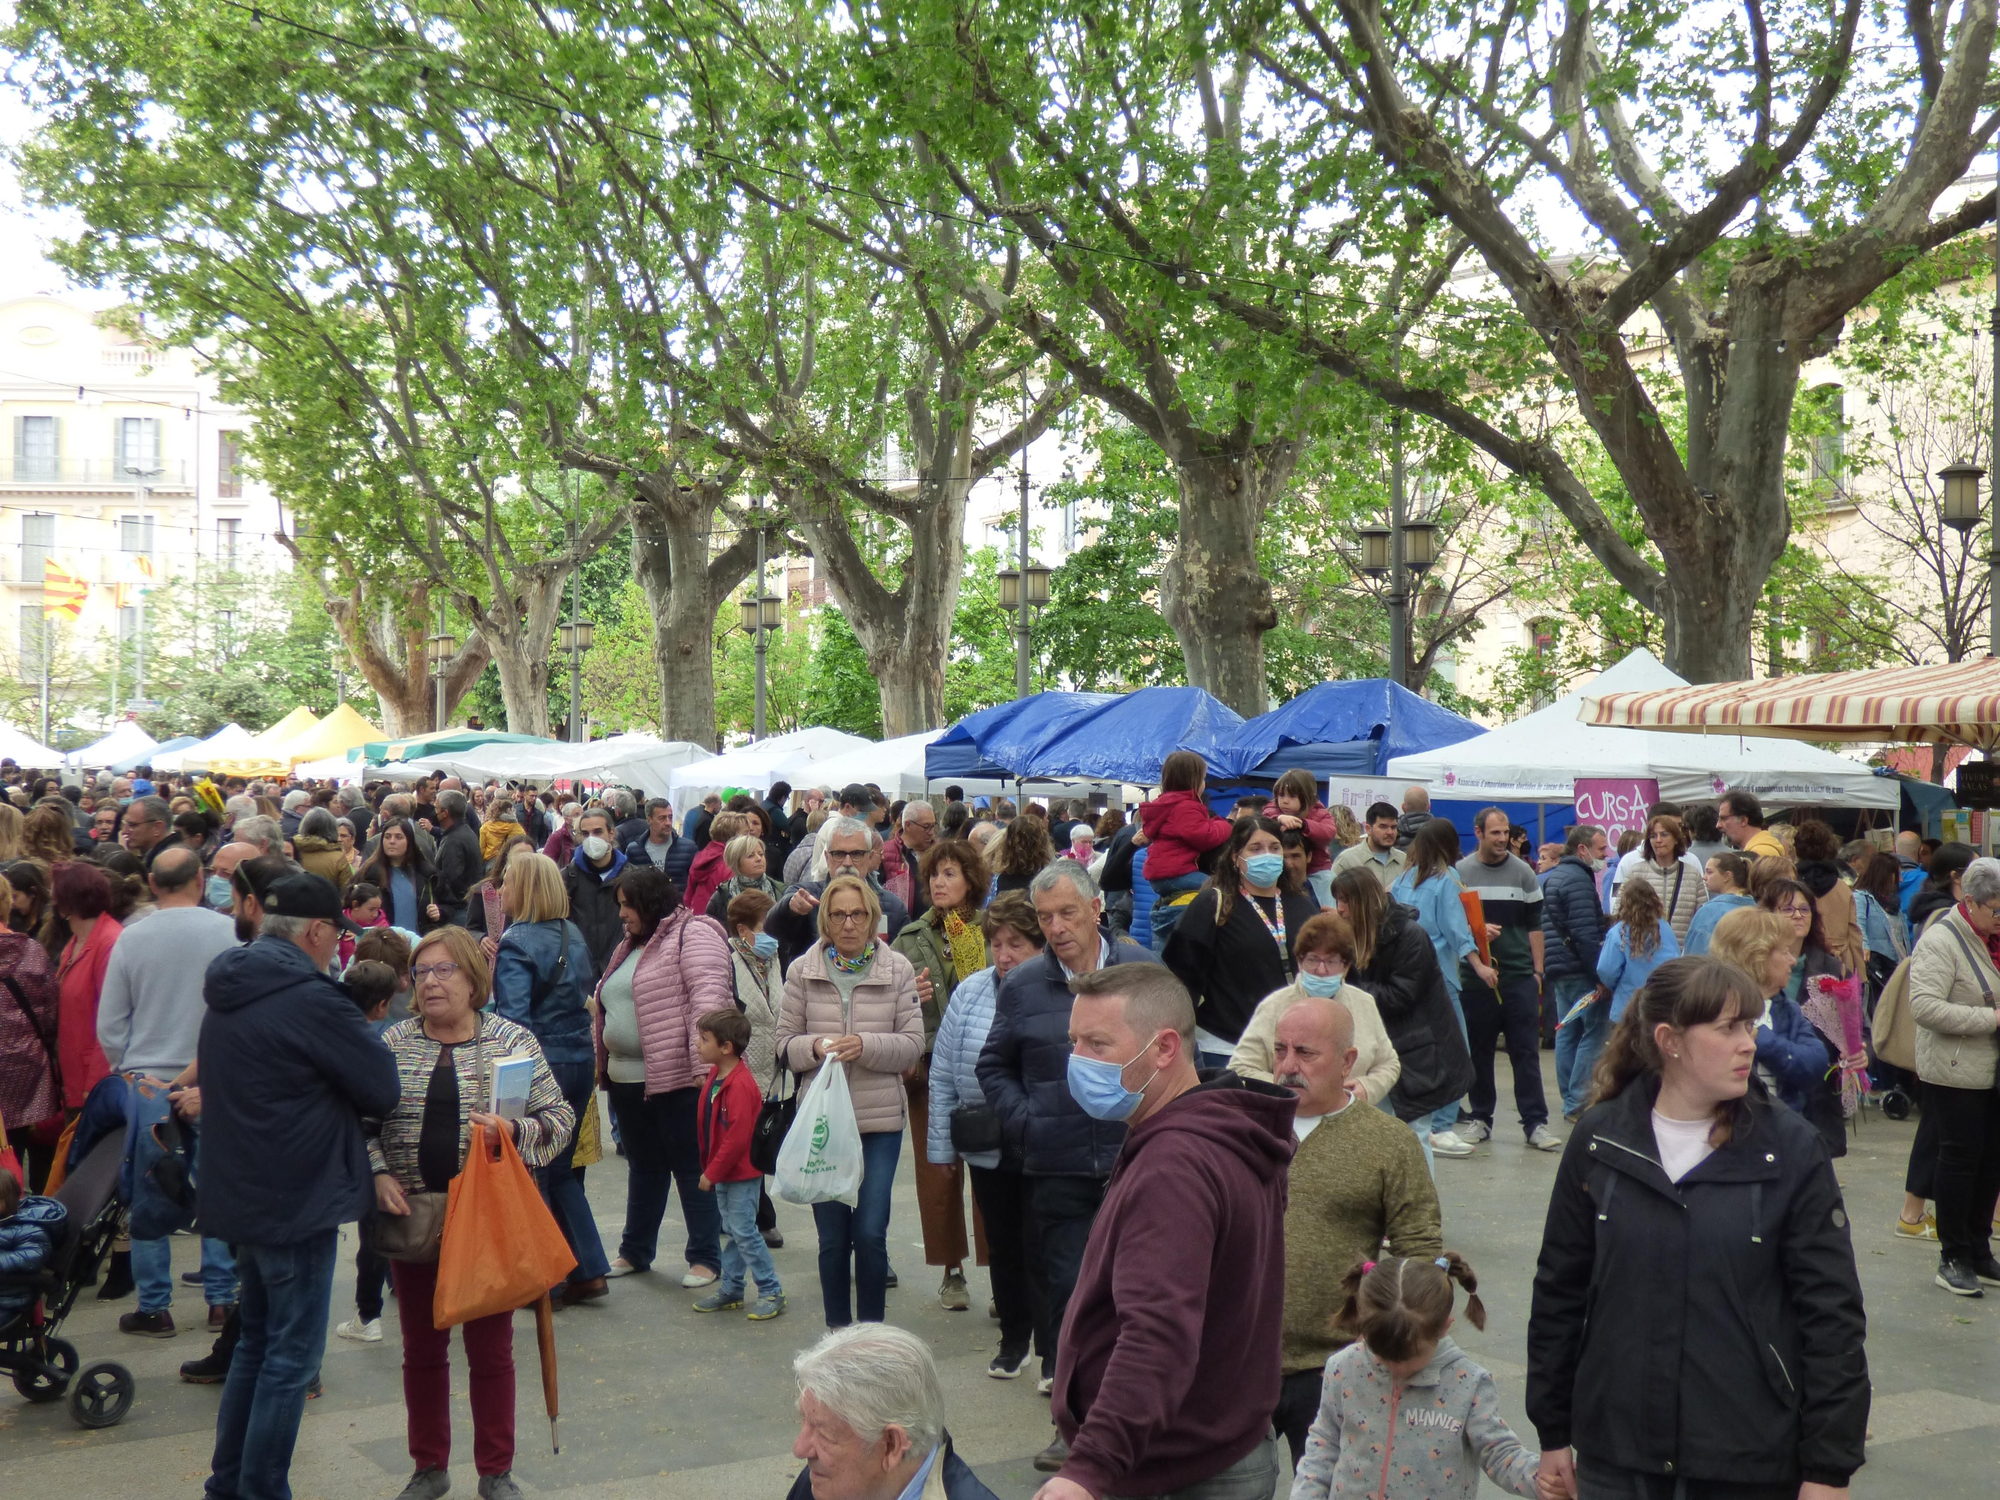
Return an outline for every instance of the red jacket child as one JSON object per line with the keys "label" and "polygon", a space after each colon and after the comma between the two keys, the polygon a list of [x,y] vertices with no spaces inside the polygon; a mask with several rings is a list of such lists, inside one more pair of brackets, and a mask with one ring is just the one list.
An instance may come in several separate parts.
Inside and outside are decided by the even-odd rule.
{"label": "red jacket child", "polygon": [[[1331,811],[1325,804],[1316,801],[1296,817],[1301,819],[1301,833],[1309,853],[1308,874],[1332,867],[1331,847],[1338,833]],[[1262,816],[1276,821],[1283,815],[1276,800],[1266,804]]]}
{"label": "red jacket child", "polygon": [[712,1183],[750,1181],[762,1176],[750,1162],[751,1141],[763,1100],[762,1092],[749,1068],[740,1062],[723,1080],[720,1091],[711,1098],[713,1069],[703,1076],[698,1086],[698,1142],[703,1162],[702,1174]]}
{"label": "red jacket child", "polygon": [[1232,823],[1210,813],[1199,795],[1192,790],[1167,791],[1137,807],[1137,814],[1148,841],[1144,875],[1151,882],[1192,874],[1198,869],[1199,856],[1227,842],[1232,832]]}

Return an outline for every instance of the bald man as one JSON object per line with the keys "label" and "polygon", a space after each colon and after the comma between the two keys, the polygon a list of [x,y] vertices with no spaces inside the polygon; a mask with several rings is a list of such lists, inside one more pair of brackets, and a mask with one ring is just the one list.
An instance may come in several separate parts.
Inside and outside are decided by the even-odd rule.
{"label": "bald man", "polygon": [[1352,1014],[1339,1000],[1305,996],[1278,1020],[1272,1080],[1298,1099],[1292,1129],[1299,1143],[1290,1168],[1285,1224],[1285,1287],[1281,1345],[1283,1381],[1272,1425],[1287,1439],[1296,1466],[1320,1403],[1322,1374],[1327,1359],[1350,1339],[1330,1329],[1344,1296],[1344,1279],[1355,1263],[1374,1257],[1386,1238],[1394,1255],[1429,1259],[1442,1253],[1439,1201],[1415,1134],[1392,1115],[1352,1098],[1346,1083],[1357,1058]]}

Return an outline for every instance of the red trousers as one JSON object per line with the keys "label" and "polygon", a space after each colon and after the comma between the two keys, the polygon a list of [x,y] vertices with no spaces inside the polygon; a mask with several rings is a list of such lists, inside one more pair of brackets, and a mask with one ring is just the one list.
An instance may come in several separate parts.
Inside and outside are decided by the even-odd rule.
{"label": "red trousers", "polygon": [[[448,1469],[451,1447],[449,1331],[433,1327],[433,1302],[437,1265],[391,1261],[390,1270],[395,1289],[403,1343],[403,1379],[407,1413],[409,1450],[416,1469]],[[516,1403],[511,1310],[460,1325],[469,1367],[475,1466],[481,1476],[502,1474],[513,1468]]]}

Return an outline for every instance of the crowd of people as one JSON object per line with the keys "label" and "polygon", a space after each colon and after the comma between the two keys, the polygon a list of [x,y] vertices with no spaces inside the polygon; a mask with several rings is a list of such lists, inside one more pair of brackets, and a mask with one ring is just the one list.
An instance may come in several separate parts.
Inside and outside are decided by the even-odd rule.
{"label": "crowd of people", "polygon": [[[973,1309],[967,1266],[988,1268],[996,1380],[1032,1374],[1051,1404],[1043,1500],[1169,1495],[1215,1500],[1343,1494],[1472,1495],[1481,1472],[1520,1495],[1829,1495],[1860,1465],[1868,1398],[1859,1287],[1834,1172],[1867,1058],[1849,1047],[1839,1010],[1906,988],[1922,1109],[1897,1236],[1938,1244],[1938,1285],[1965,1296],[2000,1281],[1989,1243],[2000,1175],[1995,1019],[2000,986],[2000,863],[1901,834],[1893,854],[1808,820],[1774,829],[1740,790],[1705,808],[1659,804],[1617,844],[1588,825],[1537,851],[1499,808],[1477,814],[1471,851],[1419,791],[1353,819],[1298,771],[1218,817],[1199,755],[1177,751],[1132,816],[1065,800],[892,801],[866,785],[711,798],[680,823],[667,800],[616,787],[587,798],[443,779],[360,788],[106,777],[80,787],[18,777],[0,814],[10,918],[0,942],[0,1116],[38,1194],[108,1079],[158,1080],[198,1139],[200,1284],[215,1346],[182,1374],[223,1386],[210,1495],[282,1496],[301,1407],[318,1386],[339,1226],[365,1225],[345,1339],[380,1341],[386,1282],[398,1305],[413,1473],[404,1500],[449,1488],[449,1337],[431,1319],[445,1194],[471,1152],[508,1133],[576,1258],[556,1307],[605,1300],[667,1255],[698,1312],[771,1320],[789,1311],[769,1250],[784,1244],[750,1142],[764,1105],[844,1068],[863,1160],[852,1200],[813,1204],[823,1341],[799,1358],[802,1480],[820,1500],[985,1495],[950,1447],[928,1351],[889,1328],[891,1190],[909,1132],[924,1260],[946,1311]],[[1503,1045],[1525,1148],[1561,1154],[1534,1291],[1528,1406],[1539,1454],[1508,1427],[1489,1376],[1448,1338],[1456,1297],[1478,1279],[1448,1243],[1434,1174],[1494,1137]],[[481,1496],[514,1497],[512,1313],[462,1324]],[[138,1296],[125,1333],[176,1335],[168,1242],[134,1236],[99,1293]],[[623,1232],[608,1255],[583,1189],[587,1167],[612,1150],[627,1159]],[[524,1106],[495,1112],[495,1059],[533,1060]],[[1605,1295],[1631,1314],[1617,1329],[1585,1315]],[[1558,1100],[1545,1098],[1540,1051],[1554,1044]],[[1686,1358],[1633,1361],[1633,1338]],[[685,1242],[659,1244],[675,1196]]]}

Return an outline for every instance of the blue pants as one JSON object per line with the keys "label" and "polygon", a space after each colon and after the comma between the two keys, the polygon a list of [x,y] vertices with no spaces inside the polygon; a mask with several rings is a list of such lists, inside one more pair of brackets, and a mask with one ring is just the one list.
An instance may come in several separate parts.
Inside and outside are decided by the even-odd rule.
{"label": "blue pants", "polygon": [[[130,1263],[138,1294],[138,1307],[143,1313],[169,1310],[173,1299],[174,1278],[171,1265],[172,1239],[142,1240],[131,1240]],[[200,1242],[204,1296],[208,1306],[221,1307],[236,1303],[238,1295],[237,1270],[227,1243],[204,1236]]]}
{"label": "blue pants", "polygon": [[[1422,1117],[1407,1123],[1418,1139],[1428,1170],[1435,1179],[1434,1157],[1430,1142],[1430,1117]],[[1385,1098],[1377,1102],[1377,1108],[1394,1118],[1398,1118],[1390,1099]]]}
{"label": "blue pants", "polygon": [[[546,1168],[545,1179],[551,1209],[578,1263],[571,1278],[581,1282],[604,1276],[609,1266],[585,1192],[582,1176],[572,1164],[575,1136]],[[552,1075],[581,1122],[584,1110],[591,1104],[595,1089],[595,1067],[591,1061],[549,1062]]]}
{"label": "blue pants", "polygon": [[[1460,1101],[1453,1101],[1434,1112],[1430,1120],[1430,1130],[1434,1133],[1454,1130],[1460,1110]],[[1462,1002],[1458,990],[1447,975],[1446,988],[1463,1036],[1467,1036],[1469,1052],[1470,1045]]]}
{"label": "blue pants", "polygon": [[720,1259],[721,1290],[739,1296],[745,1290],[746,1272],[754,1279],[759,1297],[778,1297],[783,1293],[770,1253],[756,1224],[763,1180],[759,1177],[742,1181],[713,1184],[713,1194],[724,1237]]}
{"label": "blue pants", "polygon": [[1574,1020],[1563,1023],[1573,1005],[1596,987],[1594,978],[1582,975],[1552,976],[1549,981],[1559,1025],[1555,1047],[1557,1076],[1564,1115],[1580,1112],[1588,1095],[1593,1070],[1609,1036],[1609,1000],[1588,1005]]}
{"label": "blue pants", "polygon": [[240,1337],[221,1396],[211,1474],[204,1488],[208,1500],[290,1500],[289,1472],[309,1381],[318,1372],[325,1346],[333,1272],[338,1249],[338,1229],[328,1228],[299,1241],[274,1245],[237,1245],[237,1265],[241,1278]]}
{"label": "blue pants", "polygon": [[612,1082],[608,1089],[613,1120],[619,1121],[627,1152],[628,1178],[626,1217],[618,1254],[635,1268],[650,1268],[656,1256],[658,1235],[671,1189],[677,1187],[687,1234],[685,1263],[714,1270],[720,1266],[718,1198],[698,1189],[702,1163],[697,1134],[698,1088],[692,1085],[646,1097],[644,1084]]}
{"label": "blue pants", "polygon": [[1198,891],[1205,882],[1205,877],[1197,871],[1172,878],[1148,881],[1155,895],[1150,918],[1151,948],[1156,955],[1162,953],[1173,927],[1186,908],[1170,904],[1177,894]]}
{"label": "blue pants", "polygon": [[[853,1209],[839,1202],[812,1205],[819,1241],[818,1262],[826,1324],[830,1327],[844,1327],[854,1320],[878,1322],[885,1321],[888,1260],[886,1238],[891,1206],[891,1193],[900,1152],[901,1130],[861,1134],[865,1170]],[[850,1254],[853,1262],[854,1308],[850,1308]]]}

